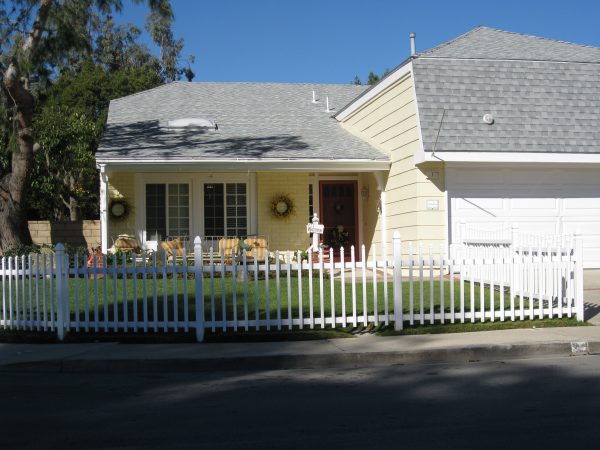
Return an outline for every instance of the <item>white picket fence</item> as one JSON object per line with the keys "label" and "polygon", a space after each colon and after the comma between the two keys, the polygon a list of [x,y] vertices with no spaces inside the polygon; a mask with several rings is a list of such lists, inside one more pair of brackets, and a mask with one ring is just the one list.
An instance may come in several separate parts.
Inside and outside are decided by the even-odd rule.
{"label": "white picket fence", "polygon": [[[544,261],[568,258],[575,248],[575,235],[560,235],[522,232],[517,224],[509,225],[505,224],[495,229],[483,229],[461,222],[458,229],[458,242],[450,246],[450,254],[452,258],[463,260],[499,260],[516,258],[517,260],[529,257],[530,261]],[[481,280],[486,283],[494,282],[528,284],[528,277],[513,274],[511,265],[497,264],[499,265],[476,265],[464,276]]]}
{"label": "white picket fence", "polygon": [[206,332],[232,332],[379,325],[393,323],[398,331],[406,325],[563,317],[574,317],[583,320],[583,279],[581,261],[581,238],[572,249],[541,253],[517,252],[509,258],[449,258],[442,247],[436,253],[432,247],[402,243],[399,236],[394,236],[392,259],[380,257],[373,248],[369,260],[363,245],[358,260],[352,247],[349,258],[345,258],[344,249],[334,259],[334,252],[311,254],[303,262],[301,252],[275,252],[271,261],[260,262],[244,252],[241,256],[203,253],[200,238],[196,238],[193,255],[169,262],[165,253],[131,260],[125,255],[93,260],[93,267],[88,267],[85,257],[66,255],[61,244],[56,245],[56,254],[0,258],[1,303],[0,328],[9,329],[56,332],[60,340],[68,332],[137,333],[195,331],[198,341],[203,341]]}

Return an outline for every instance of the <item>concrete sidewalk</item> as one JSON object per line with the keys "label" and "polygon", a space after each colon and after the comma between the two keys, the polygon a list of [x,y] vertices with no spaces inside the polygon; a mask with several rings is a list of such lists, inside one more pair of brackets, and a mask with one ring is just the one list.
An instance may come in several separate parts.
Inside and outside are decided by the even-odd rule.
{"label": "concrete sidewalk", "polygon": [[364,335],[355,338],[286,342],[186,344],[120,344],[116,343],[54,344],[0,344],[0,372],[186,372],[197,371],[283,369],[287,368],[356,367],[384,364],[400,364],[491,360],[600,353],[600,327],[582,327],[525,329],[449,334],[387,337]]}

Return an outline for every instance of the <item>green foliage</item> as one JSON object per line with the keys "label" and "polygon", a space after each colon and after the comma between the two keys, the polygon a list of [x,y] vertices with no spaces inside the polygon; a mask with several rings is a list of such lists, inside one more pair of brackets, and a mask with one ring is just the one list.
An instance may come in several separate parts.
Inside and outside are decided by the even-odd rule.
{"label": "green foliage", "polygon": [[[30,218],[57,220],[74,217],[73,208],[90,218],[97,217],[97,177],[93,158],[106,117],[109,100],[154,87],[168,80],[178,79],[183,73],[189,79],[194,76],[188,63],[186,68],[180,67],[180,53],[183,47],[183,40],[175,38],[172,32],[173,15],[169,0],[134,0],[135,3],[146,3],[150,8],[146,26],[160,50],[160,56],[155,56],[146,45],[139,42],[141,29],[131,24],[117,25],[112,14],[123,9],[123,0],[56,0],[47,6],[48,20],[36,22],[38,13],[44,8],[38,0],[0,0],[0,84],[4,81],[7,67],[12,64],[27,81],[26,88],[35,99],[34,138],[41,147],[34,159],[35,166],[27,169],[31,183],[28,202]],[[11,171],[11,157],[18,148],[18,124],[14,114],[21,107],[4,89],[0,89],[0,179]],[[31,48],[25,47],[35,23],[42,26],[39,41]]]}
{"label": "green foliage", "polygon": [[78,216],[88,218],[98,217],[98,179],[94,157],[105,121],[110,100],[159,85],[162,81],[157,73],[147,68],[122,69],[112,73],[100,65],[87,61],[78,72],[65,72],[49,90],[35,119],[36,140],[40,145],[40,150],[36,153],[32,176],[30,204],[31,217],[50,220],[68,220],[71,216],[71,208],[76,205]]}
{"label": "green foliage", "polygon": [[379,75],[378,75],[371,71],[370,73],[369,71],[367,83],[369,85],[373,85],[377,83],[380,79]]}
{"label": "green foliage", "polygon": [[35,118],[36,136],[41,149],[36,153],[32,174],[30,206],[39,212],[40,217],[64,220],[69,218],[67,210],[76,206],[85,216],[94,215],[97,199],[97,176],[94,157],[92,150],[96,145],[101,129],[97,121],[82,113],[64,107],[48,106]]}

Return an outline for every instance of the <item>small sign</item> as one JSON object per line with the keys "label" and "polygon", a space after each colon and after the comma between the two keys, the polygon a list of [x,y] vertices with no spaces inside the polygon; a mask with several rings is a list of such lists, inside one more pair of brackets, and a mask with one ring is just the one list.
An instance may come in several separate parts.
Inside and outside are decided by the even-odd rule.
{"label": "small sign", "polygon": [[439,201],[437,200],[427,200],[426,203],[426,209],[429,210],[438,210],[439,208]]}
{"label": "small sign", "polygon": [[323,234],[324,232],[324,225],[320,224],[316,224],[310,223],[308,224],[307,225],[307,233],[310,234]]}

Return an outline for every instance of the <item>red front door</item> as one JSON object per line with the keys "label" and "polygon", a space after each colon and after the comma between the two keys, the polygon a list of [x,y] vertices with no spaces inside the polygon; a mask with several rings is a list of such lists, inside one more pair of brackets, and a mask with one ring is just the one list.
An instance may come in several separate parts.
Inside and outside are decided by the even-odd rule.
{"label": "red front door", "polygon": [[358,220],[357,197],[357,181],[320,181],[320,221],[324,226],[323,243],[334,248],[335,253],[339,254],[339,248],[343,246],[347,255],[350,255],[350,248],[353,244],[356,247],[358,243]]}

